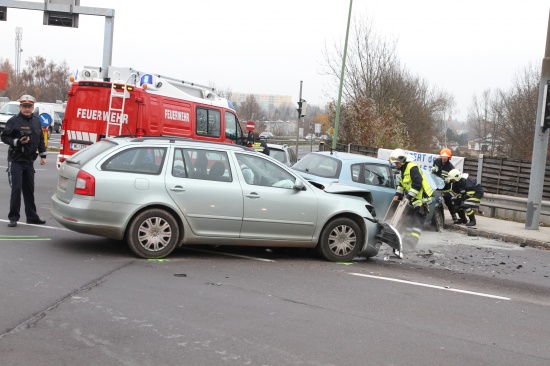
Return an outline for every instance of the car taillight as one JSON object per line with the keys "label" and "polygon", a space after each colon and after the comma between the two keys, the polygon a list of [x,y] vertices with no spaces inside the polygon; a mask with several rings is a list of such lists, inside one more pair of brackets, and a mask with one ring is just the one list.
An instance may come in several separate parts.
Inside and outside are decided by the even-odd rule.
{"label": "car taillight", "polygon": [[146,135],[146,133],[145,129],[141,128],[138,128],[136,132],[137,137],[142,137]]}
{"label": "car taillight", "polygon": [[87,172],[80,170],[77,176],[76,181],[74,193],[76,194],[88,196],[95,196],[95,178]]}

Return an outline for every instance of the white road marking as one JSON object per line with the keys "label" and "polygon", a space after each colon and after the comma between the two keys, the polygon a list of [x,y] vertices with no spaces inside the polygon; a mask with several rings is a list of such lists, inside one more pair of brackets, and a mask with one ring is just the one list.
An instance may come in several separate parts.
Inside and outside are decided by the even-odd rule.
{"label": "white road marking", "polygon": [[248,259],[267,262],[275,262],[277,261],[273,260],[262,258],[246,256],[222,252],[205,250],[201,249],[191,248],[182,247],[184,249],[192,251],[203,252],[207,253],[224,255],[229,256]]}
{"label": "white road marking", "polygon": [[[46,228],[58,230],[69,231],[68,229],[60,227],[56,227],[45,225],[27,224],[26,222],[18,221],[17,223],[18,227],[20,225],[33,226]],[[9,222],[9,220],[0,219],[0,222]]]}
{"label": "white road marking", "polygon": [[348,274],[356,276],[371,278],[390,281],[419,286],[438,289],[442,290],[455,292],[474,295],[479,296],[493,298],[503,300],[511,300],[511,298],[482,293],[463,290],[448,288],[443,286],[439,286],[409,281],[391,278],[378,276],[369,275],[358,273],[348,273]]}

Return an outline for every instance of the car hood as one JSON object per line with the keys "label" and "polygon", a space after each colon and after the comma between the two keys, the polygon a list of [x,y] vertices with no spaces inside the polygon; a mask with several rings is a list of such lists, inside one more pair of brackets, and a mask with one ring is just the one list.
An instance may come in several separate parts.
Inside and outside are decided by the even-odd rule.
{"label": "car hood", "polygon": [[327,182],[307,181],[312,185],[326,193],[331,194],[337,194],[349,196],[353,196],[362,198],[368,202],[372,207],[373,200],[372,195],[370,190],[337,183]]}
{"label": "car hood", "polygon": [[340,194],[353,192],[362,193],[366,193],[364,192],[370,193],[371,191],[367,189],[355,187],[343,184],[327,182],[323,184],[325,188],[324,187],[325,192],[329,193]]}

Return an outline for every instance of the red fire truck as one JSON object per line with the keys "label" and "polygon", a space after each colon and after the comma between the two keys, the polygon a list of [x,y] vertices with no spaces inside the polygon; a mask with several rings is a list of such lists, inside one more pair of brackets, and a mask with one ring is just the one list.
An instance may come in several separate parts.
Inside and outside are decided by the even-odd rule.
{"label": "red fire truck", "polygon": [[137,71],[130,68],[108,67],[107,78],[101,79],[101,67],[84,67],[77,71],[70,88],[63,123],[60,150],[57,161],[58,167],[65,160],[76,152],[106,137],[123,135],[140,136],[150,135],[187,137],[200,140],[243,144],[246,138],[240,126],[236,111],[231,102],[216,95],[212,88],[185,81],[159,75]]}

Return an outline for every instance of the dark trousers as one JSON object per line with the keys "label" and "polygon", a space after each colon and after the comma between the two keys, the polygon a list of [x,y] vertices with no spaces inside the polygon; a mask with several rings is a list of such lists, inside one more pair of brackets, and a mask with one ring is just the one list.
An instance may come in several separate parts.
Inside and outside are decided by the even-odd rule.
{"label": "dark trousers", "polygon": [[451,214],[451,215],[455,215],[456,214],[456,210],[453,203],[452,198],[453,197],[451,193],[449,192],[445,192],[442,194],[446,206]]}
{"label": "dark trousers", "polygon": [[36,209],[34,197],[34,177],[35,171],[32,161],[25,162],[17,161],[8,162],[8,178],[11,189],[10,206],[10,210],[7,219],[19,221],[20,217],[21,195],[23,196],[27,221],[33,221],[39,219]]}

